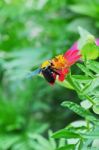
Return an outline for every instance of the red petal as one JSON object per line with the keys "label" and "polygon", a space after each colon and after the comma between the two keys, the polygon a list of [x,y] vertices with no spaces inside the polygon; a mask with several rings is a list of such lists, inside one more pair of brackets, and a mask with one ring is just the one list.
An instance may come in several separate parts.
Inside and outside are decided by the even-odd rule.
{"label": "red petal", "polygon": [[70,49],[73,50],[78,49],[78,42],[75,42]]}
{"label": "red petal", "polygon": [[62,72],[64,75],[68,74],[69,70],[66,68],[65,67],[62,71]]}
{"label": "red petal", "polygon": [[71,49],[67,51],[64,55],[65,58],[68,59],[71,57],[72,57],[76,56],[79,52],[79,50],[75,49],[76,50],[71,50]]}
{"label": "red petal", "polygon": [[73,65],[73,64],[81,58],[81,55],[76,55],[78,56],[72,57],[69,59],[69,66]]}
{"label": "red petal", "polygon": [[97,38],[96,41],[96,45],[99,46],[99,38]]}
{"label": "red petal", "polygon": [[72,50],[70,50],[66,51],[66,53],[64,55],[64,56],[66,59],[68,55],[69,57],[72,53]]}
{"label": "red petal", "polygon": [[68,62],[69,67],[70,66],[74,64],[74,63],[80,59],[81,55],[79,54],[79,50],[68,50],[64,55],[64,56]]}
{"label": "red petal", "polygon": [[64,82],[65,76],[64,74],[60,74],[58,78],[58,80],[62,82],[63,80]]}

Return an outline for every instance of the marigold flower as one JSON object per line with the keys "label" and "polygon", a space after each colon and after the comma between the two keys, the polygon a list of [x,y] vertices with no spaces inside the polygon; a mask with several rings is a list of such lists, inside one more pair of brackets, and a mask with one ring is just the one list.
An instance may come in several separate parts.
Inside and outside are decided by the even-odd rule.
{"label": "marigold flower", "polygon": [[49,83],[53,84],[55,82],[56,78],[56,76],[58,76],[58,80],[60,81],[64,81],[65,77],[69,72],[69,69],[71,66],[72,65],[77,61],[78,61],[78,59],[82,56],[79,54],[79,50],[73,50],[75,51],[69,50],[63,55],[59,55],[52,59],[53,60],[45,61],[41,66],[42,69],[47,68],[45,69],[46,71],[46,75],[44,71],[43,72],[44,77],[47,78],[48,81],[50,77],[52,78],[52,82]]}
{"label": "marigold flower", "polygon": [[79,54],[79,50],[70,50],[72,49],[68,50],[64,55],[59,55],[54,58],[50,60],[48,60],[43,63],[42,63],[40,68],[32,72],[30,76],[29,74],[29,78],[31,76],[33,76],[40,73],[41,74],[42,74],[47,81],[51,84],[54,84],[57,76],[59,81],[64,81],[65,77],[69,72],[70,67],[76,62],[80,59],[81,55]]}
{"label": "marigold flower", "polygon": [[[57,62],[54,62],[55,63],[55,67],[59,70],[56,71],[59,73],[58,77],[59,81],[64,81],[65,77],[69,72],[69,68],[80,59],[81,55],[79,54],[79,50],[75,50],[71,51],[73,50],[69,50],[63,55],[61,55],[61,59],[58,59],[58,64],[57,66]],[[60,58],[60,54],[59,56],[56,58]],[[53,62],[53,60],[51,61]],[[58,65],[58,69],[57,67]]]}

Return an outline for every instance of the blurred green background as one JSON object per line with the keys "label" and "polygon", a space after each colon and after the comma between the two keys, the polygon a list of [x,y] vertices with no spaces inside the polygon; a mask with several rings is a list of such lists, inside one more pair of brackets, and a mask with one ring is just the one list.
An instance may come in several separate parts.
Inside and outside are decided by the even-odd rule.
{"label": "blurred green background", "polygon": [[[77,102],[77,96],[74,92],[59,86],[57,83],[55,86],[51,86],[42,78],[37,76],[32,79],[25,79],[26,74],[30,72],[34,68],[38,66],[45,60],[54,57],[54,56],[65,52],[79,37],[77,30],[78,26],[82,26],[97,37],[99,37],[99,0],[44,0],[0,0],[0,150],[44,150],[44,148],[39,147],[40,143],[34,140],[34,143],[32,136],[28,135],[34,135],[38,133],[47,139],[49,129],[55,131],[64,127],[70,122],[77,120],[77,116],[70,111],[63,108],[59,105],[65,100],[73,100]],[[72,69],[75,74],[74,66]]]}

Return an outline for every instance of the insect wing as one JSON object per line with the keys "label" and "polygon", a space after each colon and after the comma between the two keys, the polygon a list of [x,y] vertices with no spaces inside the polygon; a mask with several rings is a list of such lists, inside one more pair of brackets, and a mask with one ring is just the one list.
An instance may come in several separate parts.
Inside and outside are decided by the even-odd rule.
{"label": "insect wing", "polygon": [[41,71],[41,69],[37,69],[28,74],[26,78],[30,78],[34,76],[39,74]]}

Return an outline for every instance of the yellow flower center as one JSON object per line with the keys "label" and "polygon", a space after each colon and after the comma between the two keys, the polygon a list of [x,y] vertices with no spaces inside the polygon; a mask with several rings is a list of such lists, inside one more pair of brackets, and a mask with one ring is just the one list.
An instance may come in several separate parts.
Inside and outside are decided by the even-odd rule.
{"label": "yellow flower center", "polygon": [[63,55],[59,55],[57,56],[51,60],[48,61],[48,60],[43,63],[42,62],[41,68],[47,68],[45,67],[50,66],[54,69],[62,69],[68,67],[68,62],[64,57]]}
{"label": "yellow flower center", "polygon": [[60,55],[56,56],[56,57],[52,59],[53,68],[57,69],[61,69],[67,66],[67,61],[64,57],[63,55]]}

